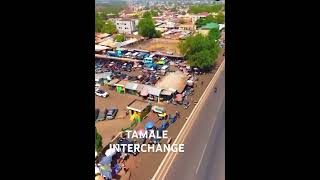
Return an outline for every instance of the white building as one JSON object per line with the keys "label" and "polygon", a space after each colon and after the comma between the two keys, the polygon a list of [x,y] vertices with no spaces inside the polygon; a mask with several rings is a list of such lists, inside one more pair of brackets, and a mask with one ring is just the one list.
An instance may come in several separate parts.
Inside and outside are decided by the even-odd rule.
{"label": "white building", "polygon": [[138,20],[134,19],[117,19],[115,23],[116,24],[116,28],[120,34],[121,33],[131,34],[138,29],[136,27],[138,24]]}

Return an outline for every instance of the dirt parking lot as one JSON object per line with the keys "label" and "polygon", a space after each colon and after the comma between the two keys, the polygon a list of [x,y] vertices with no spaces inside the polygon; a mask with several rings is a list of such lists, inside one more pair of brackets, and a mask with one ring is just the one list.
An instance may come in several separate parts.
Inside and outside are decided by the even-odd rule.
{"label": "dirt parking lot", "polygon": [[181,55],[178,45],[180,42],[180,40],[167,39],[159,38],[152,38],[154,39],[147,40],[135,45],[129,46],[127,47],[129,48],[138,49],[142,49],[150,51],[155,51],[167,53],[165,52],[172,52],[172,53],[177,55]]}
{"label": "dirt parking lot", "polygon": [[[127,105],[135,99],[141,99],[140,97],[132,95],[126,94],[119,94],[114,91],[116,90],[109,90],[106,85],[101,88],[109,92],[109,97],[105,98],[96,97],[96,108],[103,109],[107,107],[114,106],[118,107],[119,111],[117,115],[116,119],[108,121],[100,122],[96,123],[97,128],[98,132],[102,135],[103,139],[103,147],[110,141],[112,136],[116,135],[122,128],[129,127],[130,123],[129,117],[126,114],[126,109]],[[194,91],[194,95],[189,97],[190,105],[188,109],[184,109],[182,105],[178,105],[168,104],[166,102],[162,102],[158,103],[152,102],[153,105],[157,105],[161,106],[165,108],[168,114],[172,114],[179,110],[181,116],[175,123],[169,126],[168,131],[168,136],[173,138],[173,142],[180,130],[193,108],[194,108],[195,104],[200,98],[213,76],[218,67],[218,65],[212,72],[203,75],[197,76],[198,80],[195,84]],[[141,153],[136,156],[130,156],[126,164],[129,169],[130,175],[130,179],[138,179],[145,180],[150,179],[157,169],[166,153]],[[150,112],[147,116],[135,129],[143,128],[145,123],[149,120],[155,121],[158,128],[161,122],[159,121],[157,117],[154,113]],[[219,65],[224,58],[222,55],[224,51],[222,51],[217,62]],[[122,179],[120,176],[116,179]],[[138,73],[136,72],[132,72],[133,74]],[[201,86],[201,81],[204,83]]]}
{"label": "dirt parking lot", "polygon": [[123,94],[119,94],[114,90],[109,90],[107,86],[102,86],[101,89],[106,90],[109,94],[108,98],[104,98],[96,96],[95,99],[95,107],[101,110],[103,110],[106,108],[114,106],[118,108],[119,110],[117,114],[115,119],[96,122],[97,131],[100,133],[103,139],[103,146],[105,146],[112,138],[112,136],[114,136],[119,132],[120,132],[122,127],[123,128],[129,127],[130,123],[128,116],[126,116],[126,108],[129,103],[133,101],[136,97],[131,95]]}

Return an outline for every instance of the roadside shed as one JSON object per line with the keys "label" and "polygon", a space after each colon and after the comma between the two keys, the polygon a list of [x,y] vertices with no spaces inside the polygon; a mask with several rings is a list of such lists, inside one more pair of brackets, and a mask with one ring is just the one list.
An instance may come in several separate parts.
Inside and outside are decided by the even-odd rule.
{"label": "roadside shed", "polygon": [[137,99],[133,101],[127,106],[127,108],[129,112],[129,116],[131,121],[135,120],[139,122],[141,122],[144,117],[150,112],[151,108],[151,104],[147,102],[141,100],[137,100]]}
{"label": "roadside shed", "polygon": [[116,92],[119,93],[125,93],[126,91],[125,92],[125,87],[128,82],[127,80],[122,80],[116,83],[115,84],[116,88]]}
{"label": "roadside shed", "polygon": [[127,84],[126,82],[125,88],[126,92],[130,94],[135,95],[137,94],[137,89],[139,85],[138,83],[132,82],[128,82]]}

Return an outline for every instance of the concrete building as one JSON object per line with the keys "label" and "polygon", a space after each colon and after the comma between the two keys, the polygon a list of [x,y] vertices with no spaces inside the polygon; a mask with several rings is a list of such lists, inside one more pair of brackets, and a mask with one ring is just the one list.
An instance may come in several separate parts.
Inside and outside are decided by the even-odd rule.
{"label": "concrete building", "polygon": [[116,24],[116,28],[120,34],[121,33],[131,34],[138,29],[136,27],[138,24],[138,20],[134,19],[117,19],[115,23]]}

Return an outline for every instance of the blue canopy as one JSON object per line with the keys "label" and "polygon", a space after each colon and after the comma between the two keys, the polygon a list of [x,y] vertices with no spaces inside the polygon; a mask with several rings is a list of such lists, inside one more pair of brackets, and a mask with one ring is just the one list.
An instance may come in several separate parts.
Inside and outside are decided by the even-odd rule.
{"label": "blue canopy", "polygon": [[150,129],[154,127],[154,122],[152,121],[148,121],[145,125],[146,130],[147,129]]}

